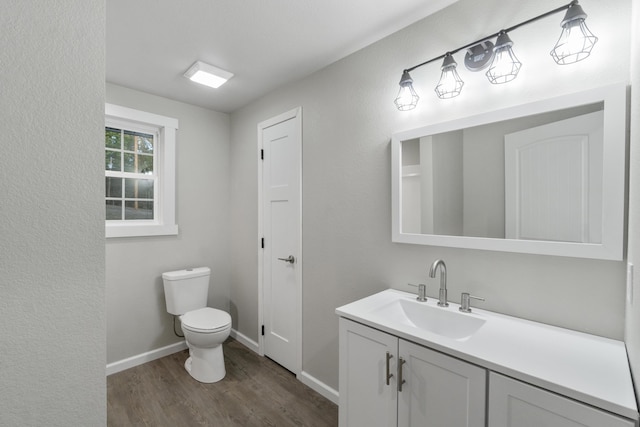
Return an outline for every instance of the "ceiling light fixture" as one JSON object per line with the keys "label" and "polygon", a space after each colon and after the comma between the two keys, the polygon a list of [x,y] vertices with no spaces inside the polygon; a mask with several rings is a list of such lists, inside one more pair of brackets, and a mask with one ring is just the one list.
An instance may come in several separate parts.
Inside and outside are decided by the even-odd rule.
{"label": "ceiling light fixture", "polygon": [[[520,27],[566,10],[565,16],[561,24],[563,29],[560,38],[551,52],[553,59],[559,64],[563,65],[577,62],[588,57],[598,39],[590,31],[585,24],[586,14],[576,0],[570,3],[473,42],[404,70],[400,82],[400,93],[394,102],[399,110],[404,111],[415,108],[419,97],[413,87],[413,80],[410,76],[409,72],[435,61],[444,59],[441,77],[435,90],[436,94],[442,99],[455,97],[459,94],[464,83],[456,71],[457,64],[453,58],[454,54],[462,50],[467,50],[465,57],[465,67],[471,71],[480,71],[491,64],[486,74],[490,82],[494,84],[500,84],[508,82],[516,78],[522,66],[512,50],[513,42],[507,34]],[[490,40],[496,38],[495,46]]]}
{"label": "ceiling light fixture", "polygon": [[200,61],[196,61],[184,74],[184,76],[195,82],[214,88],[218,88],[233,76],[233,74],[214,66]]}

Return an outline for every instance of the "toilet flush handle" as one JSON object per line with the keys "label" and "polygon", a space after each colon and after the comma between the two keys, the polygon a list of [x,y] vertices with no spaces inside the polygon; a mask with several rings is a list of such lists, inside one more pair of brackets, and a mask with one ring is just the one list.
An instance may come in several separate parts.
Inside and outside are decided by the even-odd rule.
{"label": "toilet flush handle", "polygon": [[293,255],[289,255],[289,257],[285,258],[278,258],[278,260],[279,260],[291,263],[292,264],[294,264],[295,260],[294,256]]}

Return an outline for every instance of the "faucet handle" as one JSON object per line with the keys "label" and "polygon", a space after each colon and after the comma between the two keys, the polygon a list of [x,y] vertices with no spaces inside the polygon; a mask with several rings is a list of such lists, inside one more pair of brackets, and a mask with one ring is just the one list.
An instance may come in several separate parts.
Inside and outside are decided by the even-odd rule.
{"label": "faucet handle", "polygon": [[461,293],[461,303],[459,309],[459,311],[467,313],[471,313],[472,311],[470,304],[470,300],[473,299],[481,301],[485,301],[485,299],[480,297],[473,296],[466,292]]}
{"label": "faucet handle", "polygon": [[427,301],[426,294],[426,285],[424,284],[419,284],[418,287],[418,295],[417,300],[421,302],[425,302]]}
{"label": "faucet handle", "polygon": [[418,287],[418,295],[416,299],[421,302],[425,302],[427,301],[426,292],[426,285],[424,284],[419,284],[417,285],[410,283],[407,284],[414,287]]}

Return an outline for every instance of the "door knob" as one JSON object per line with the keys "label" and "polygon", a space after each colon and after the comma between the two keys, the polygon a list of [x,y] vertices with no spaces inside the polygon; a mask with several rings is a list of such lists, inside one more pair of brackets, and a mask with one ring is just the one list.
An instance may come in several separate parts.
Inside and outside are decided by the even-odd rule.
{"label": "door knob", "polygon": [[278,260],[279,260],[291,263],[292,265],[295,261],[295,257],[292,255],[288,256],[290,257],[284,258],[278,258]]}

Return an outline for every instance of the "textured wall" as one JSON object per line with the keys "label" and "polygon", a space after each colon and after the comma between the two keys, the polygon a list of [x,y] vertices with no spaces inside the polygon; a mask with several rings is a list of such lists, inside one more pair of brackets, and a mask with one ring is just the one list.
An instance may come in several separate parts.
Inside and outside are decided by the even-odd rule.
{"label": "textured wall", "polygon": [[437,294],[437,282],[427,277],[428,266],[437,256],[447,261],[450,296],[456,300],[464,290],[486,298],[483,308],[618,339],[623,337],[625,278],[625,263],[408,245],[391,243],[390,135],[397,131],[604,85],[629,80],[630,0],[601,1],[585,0],[580,3],[589,15],[589,26],[601,38],[590,59],[568,67],[557,67],[548,53],[559,36],[562,14],[519,29],[511,34],[519,58],[524,64],[518,79],[504,86],[490,86],[483,74],[459,70],[466,84],[460,97],[440,101],[432,92],[440,73],[438,63],[411,72],[422,100],[417,109],[403,113],[396,110],[393,103],[402,69],[559,6],[556,0],[529,1],[462,0],[448,8],[338,62],[298,82],[287,85],[232,114],[231,176],[232,243],[233,258],[244,262],[232,270],[231,304],[237,307],[236,325],[241,332],[257,341],[257,192],[256,123],[300,105],[303,109],[303,370],[335,389],[338,385],[338,322],[333,310],[338,306],[389,287],[411,290],[405,283],[426,282],[430,296]]}
{"label": "textured wall", "polygon": [[189,267],[207,266],[212,269],[209,297],[209,306],[229,310],[229,258],[228,243],[230,236],[228,229],[229,213],[228,202],[229,180],[229,116],[224,114],[136,91],[119,86],[107,84],[107,102],[179,119],[176,147],[176,216],[179,228],[179,236],[109,238],[106,244],[107,362],[111,363],[181,341],[173,332],[173,318],[166,310],[161,273]]}
{"label": "textured wall", "polygon": [[105,359],[103,159],[98,146],[103,137],[104,115],[104,0],[3,0],[0,16],[0,139],[2,150],[0,157],[0,288],[0,426],[98,426],[106,424]]}

